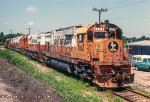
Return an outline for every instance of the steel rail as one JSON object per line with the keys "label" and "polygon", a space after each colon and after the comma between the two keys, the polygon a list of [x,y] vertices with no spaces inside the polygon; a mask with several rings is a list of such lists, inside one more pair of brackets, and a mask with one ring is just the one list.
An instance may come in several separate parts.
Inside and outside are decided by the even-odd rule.
{"label": "steel rail", "polygon": [[[113,94],[121,98],[123,98],[125,100],[129,102],[137,102],[136,100],[134,100],[135,99],[135,96],[141,96],[141,100],[142,98],[145,99],[149,101],[146,101],[146,102],[150,102],[150,96],[143,94],[128,88],[126,88],[125,90],[122,91],[121,90],[119,95],[119,91],[116,92],[111,90],[106,90],[108,92],[112,93]],[[133,95],[129,95],[129,98],[128,95],[126,95],[127,92],[133,93]],[[125,93],[125,95],[122,95],[122,93]],[[139,97],[137,97],[137,100]],[[131,97],[133,97],[132,99]],[[144,102],[145,102],[145,101]]]}
{"label": "steel rail", "polygon": [[150,100],[150,96],[143,94],[134,90],[127,88],[126,90],[130,91],[137,94],[142,96],[145,97],[149,98]]}

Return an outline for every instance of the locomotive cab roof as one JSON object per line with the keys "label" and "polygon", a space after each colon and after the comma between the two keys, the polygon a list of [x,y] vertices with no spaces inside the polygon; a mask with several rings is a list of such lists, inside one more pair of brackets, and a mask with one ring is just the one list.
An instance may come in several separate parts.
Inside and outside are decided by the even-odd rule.
{"label": "locomotive cab roof", "polygon": [[87,33],[88,30],[93,27],[100,27],[105,28],[105,30],[109,29],[110,28],[116,28],[114,29],[119,30],[119,33],[122,34],[122,30],[117,26],[115,24],[109,23],[100,23],[102,24],[97,24],[84,26],[80,28],[77,28],[76,33],[77,34],[82,34]]}
{"label": "locomotive cab roof", "polygon": [[85,34],[89,31],[94,29],[92,28],[99,28],[97,29],[101,28],[103,29],[98,31],[103,32],[108,32],[109,33],[113,31],[116,31],[116,34],[120,39],[122,35],[122,30],[117,26],[115,24],[107,23],[100,23],[102,24],[97,24],[84,26],[80,28],[79,27],[76,31],[76,34]]}
{"label": "locomotive cab roof", "polygon": [[88,26],[84,26],[80,28],[77,28],[76,33],[77,34],[82,34],[87,33],[87,30],[93,25],[86,25]]}

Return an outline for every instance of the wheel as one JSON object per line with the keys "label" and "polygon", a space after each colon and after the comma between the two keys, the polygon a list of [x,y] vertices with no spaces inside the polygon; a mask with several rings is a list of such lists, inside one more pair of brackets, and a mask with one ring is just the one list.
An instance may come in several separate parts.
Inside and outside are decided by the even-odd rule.
{"label": "wheel", "polygon": [[136,66],[135,65],[135,70],[138,71],[140,69]]}

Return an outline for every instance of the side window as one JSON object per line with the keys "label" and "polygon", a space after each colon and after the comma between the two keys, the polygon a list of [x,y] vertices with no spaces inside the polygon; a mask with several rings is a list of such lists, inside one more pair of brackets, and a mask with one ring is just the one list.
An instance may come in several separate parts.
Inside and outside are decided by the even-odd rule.
{"label": "side window", "polygon": [[147,59],[142,59],[144,60],[142,61],[147,63]]}
{"label": "side window", "polygon": [[116,29],[116,35],[117,39],[122,39],[122,30],[120,29]]}
{"label": "side window", "polygon": [[106,38],[106,32],[95,32],[94,35],[95,38]]}
{"label": "side window", "polygon": [[79,34],[81,35],[78,35],[79,43],[83,43],[84,39],[84,35],[83,34]]}
{"label": "side window", "polygon": [[59,42],[58,41],[60,40],[54,39],[54,45],[58,45]]}
{"label": "side window", "polygon": [[133,61],[136,61],[136,57],[133,57]]}
{"label": "side window", "polygon": [[134,57],[136,58],[136,61],[142,61],[142,58],[138,57]]}
{"label": "side window", "polygon": [[84,43],[83,45],[84,41],[84,34],[80,34],[79,36],[78,34],[78,51],[84,51]]}
{"label": "side window", "polygon": [[93,32],[91,31],[90,30],[87,34],[88,37],[87,37],[89,41],[93,41]]}
{"label": "side window", "polygon": [[60,39],[60,45],[64,45],[64,39]]}
{"label": "side window", "polygon": [[136,58],[137,61],[140,61],[140,58]]}
{"label": "side window", "polygon": [[65,41],[65,45],[66,45],[70,46],[72,43],[72,41],[73,35],[65,35],[65,39],[66,37]]}

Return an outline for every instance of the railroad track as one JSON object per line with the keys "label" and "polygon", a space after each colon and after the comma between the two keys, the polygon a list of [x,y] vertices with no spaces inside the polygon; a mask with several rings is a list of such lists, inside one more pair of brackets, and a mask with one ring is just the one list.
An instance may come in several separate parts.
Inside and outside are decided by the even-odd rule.
{"label": "railroad track", "polygon": [[122,98],[129,102],[150,102],[150,96],[142,94],[131,89],[127,88],[121,91],[108,91],[111,92],[113,94]]}

